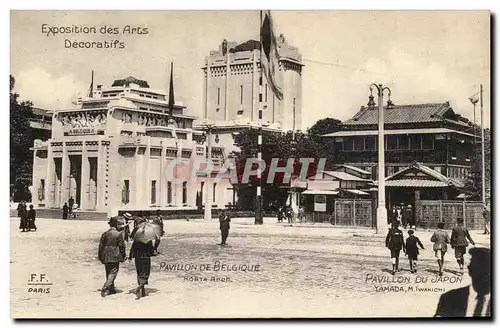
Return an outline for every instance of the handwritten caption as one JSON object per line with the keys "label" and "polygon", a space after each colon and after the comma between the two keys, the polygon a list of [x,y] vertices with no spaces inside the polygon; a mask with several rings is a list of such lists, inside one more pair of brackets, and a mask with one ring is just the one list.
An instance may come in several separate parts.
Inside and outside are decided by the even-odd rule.
{"label": "handwritten caption", "polygon": [[[48,37],[64,36],[64,48],[71,49],[122,49],[126,48],[126,43],[118,37],[121,36],[141,36],[148,35],[150,31],[147,27],[131,25],[120,26],[104,25],[97,26],[93,25],[81,25],[59,26],[54,26],[47,24],[41,24],[41,33]],[[89,38],[93,37],[102,36],[107,36],[114,37],[113,39],[105,40],[94,40]],[[81,38],[85,36],[85,40]]]}

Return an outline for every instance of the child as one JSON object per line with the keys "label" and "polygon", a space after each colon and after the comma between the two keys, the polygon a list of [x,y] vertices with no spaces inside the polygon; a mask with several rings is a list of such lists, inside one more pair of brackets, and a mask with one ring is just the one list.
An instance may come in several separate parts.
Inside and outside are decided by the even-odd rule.
{"label": "child", "polygon": [[442,276],[443,272],[444,256],[447,250],[447,246],[450,242],[450,239],[448,233],[444,231],[444,221],[437,224],[438,230],[433,234],[431,238],[431,242],[434,242],[433,250],[435,251],[435,256],[436,256],[439,268],[439,275]]}
{"label": "child", "polygon": [[399,257],[401,249],[406,253],[405,245],[404,240],[403,233],[398,227],[399,223],[397,220],[392,222],[392,227],[390,228],[385,241],[386,247],[390,249],[391,253],[392,265],[393,269],[391,274],[394,275],[396,271],[401,271],[398,269],[399,261]]}
{"label": "child", "polygon": [[418,237],[414,236],[414,231],[409,229],[408,233],[409,237],[406,240],[406,253],[408,256],[409,261],[410,265],[410,272],[412,273],[416,273],[417,271],[417,262],[419,251],[418,247],[420,246],[421,249],[425,249],[422,244]]}

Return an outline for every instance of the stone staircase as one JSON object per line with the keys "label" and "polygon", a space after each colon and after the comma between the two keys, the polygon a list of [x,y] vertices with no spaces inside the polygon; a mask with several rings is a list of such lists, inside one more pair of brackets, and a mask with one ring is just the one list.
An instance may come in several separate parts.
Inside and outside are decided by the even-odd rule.
{"label": "stone staircase", "polygon": [[[79,211],[76,220],[88,220],[103,221],[107,220],[107,214],[98,212],[88,211]],[[40,208],[36,210],[37,218],[62,219],[62,209],[50,209]],[[17,210],[10,209],[10,217],[17,217]],[[74,218],[70,220],[75,220]]]}

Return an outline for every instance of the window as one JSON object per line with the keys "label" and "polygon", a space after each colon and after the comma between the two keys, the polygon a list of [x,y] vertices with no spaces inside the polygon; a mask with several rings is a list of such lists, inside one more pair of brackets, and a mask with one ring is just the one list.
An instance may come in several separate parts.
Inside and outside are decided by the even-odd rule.
{"label": "window", "polygon": [[348,138],[343,141],[343,150],[346,151],[353,151],[353,140],[352,138]]}
{"label": "window", "polygon": [[44,201],[45,197],[45,179],[41,179],[40,181],[40,185],[38,193],[38,197],[39,201]]}
{"label": "window", "polygon": [[409,148],[409,136],[407,135],[399,135],[398,140],[398,149],[403,150],[408,150]]}
{"label": "window", "polygon": [[122,191],[122,203],[124,204],[128,204],[130,201],[130,181],[128,180],[124,180],[124,183]]}
{"label": "window", "polygon": [[213,183],[213,194],[212,201],[215,202],[216,200],[216,189],[217,183]]}
{"label": "window", "polygon": [[152,180],[151,183],[151,204],[156,204],[156,180]]}
{"label": "window", "polygon": [[397,136],[391,135],[386,137],[386,149],[389,150],[396,150],[397,148]]}
{"label": "window", "polygon": [[422,135],[422,149],[426,150],[430,150],[434,149],[434,135],[429,134],[426,134]]}
{"label": "window", "polygon": [[240,104],[243,104],[243,85],[240,85]]}
{"label": "window", "polygon": [[200,196],[201,201],[203,204],[203,194],[205,182],[203,181],[201,181]]}
{"label": "window", "polygon": [[362,137],[355,137],[353,140],[353,150],[356,151],[363,151],[364,149],[364,138]]}
{"label": "window", "polygon": [[167,182],[167,203],[170,204],[172,203],[172,184],[169,180],[169,182]]}
{"label": "window", "polygon": [[187,182],[183,182],[182,189],[183,187],[182,194],[182,203],[185,204],[187,203]]}
{"label": "window", "polygon": [[220,105],[220,87],[218,87],[217,90],[217,105]]}
{"label": "window", "polygon": [[266,83],[265,85],[265,100],[267,103],[268,99],[268,88]]}
{"label": "window", "polygon": [[421,135],[410,135],[410,149],[413,150],[420,150],[422,149],[422,145],[421,140],[422,142]]}
{"label": "window", "polygon": [[378,149],[377,142],[377,137],[366,137],[364,143],[365,141],[364,150],[367,151],[375,151]]}

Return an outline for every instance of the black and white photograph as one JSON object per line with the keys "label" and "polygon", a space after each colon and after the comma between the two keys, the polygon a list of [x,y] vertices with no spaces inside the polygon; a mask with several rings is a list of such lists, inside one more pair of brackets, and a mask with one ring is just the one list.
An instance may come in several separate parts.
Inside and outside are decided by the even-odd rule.
{"label": "black and white photograph", "polygon": [[157,319],[443,318],[492,317],[492,156],[491,11],[482,10],[262,10],[10,10],[10,44],[10,192],[8,237],[10,250],[10,315],[12,319],[90,319],[116,318]]}

